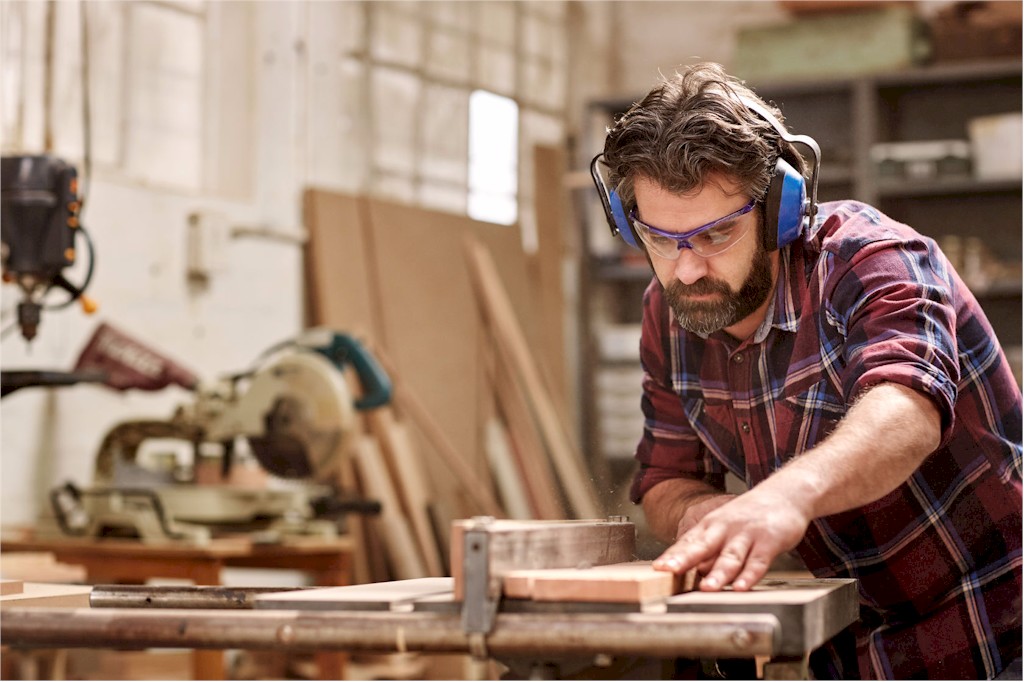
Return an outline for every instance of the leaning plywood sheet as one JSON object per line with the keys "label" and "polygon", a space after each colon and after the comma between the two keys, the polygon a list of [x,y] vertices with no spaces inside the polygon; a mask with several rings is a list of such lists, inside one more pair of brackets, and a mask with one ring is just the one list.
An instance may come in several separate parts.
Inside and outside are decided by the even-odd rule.
{"label": "leaning plywood sheet", "polygon": [[569,602],[606,602],[639,603],[667,598],[693,589],[694,576],[692,572],[680,575],[652,569],[650,562],[630,562],[586,568],[519,570],[508,572],[503,577],[503,592],[506,597],[544,601]]}
{"label": "leaning plywood sheet", "polygon": [[25,582],[22,592],[0,596],[0,610],[18,607],[49,607],[72,608],[89,608],[89,599],[92,587],[83,585],[71,585]]}
{"label": "leaning plywood sheet", "polygon": [[254,600],[254,607],[260,609],[394,611],[412,610],[412,602],[425,597],[450,594],[453,587],[453,579],[448,577],[425,578],[328,588],[303,590],[298,593],[284,592],[258,596]]}
{"label": "leaning plywood sheet", "polygon": [[308,189],[304,196],[304,221],[309,237],[305,255],[311,321],[313,325],[324,326],[382,341],[374,290],[370,245],[367,234],[365,198],[317,189]]}
{"label": "leaning plywood sheet", "polygon": [[[477,222],[465,217],[371,199],[369,211],[387,351],[401,380],[419,397],[456,450],[473,458],[471,464],[481,476],[486,473],[480,394],[482,368],[477,352],[481,331],[461,243],[465,234],[472,234],[498,256],[502,281],[509,290],[520,321],[527,331],[535,328],[529,313],[529,288],[518,228]],[[442,467],[430,467],[440,503],[451,504],[451,499],[465,498]],[[481,511],[470,508],[455,516]]]}
{"label": "leaning plywood sheet", "polygon": [[[636,541],[635,526],[628,522],[597,520],[576,521],[492,521],[485,526],[488,536],[488,570],[492,576],[499,577],[512,570],[563,568],[615,564],[634,560]],[[455,581],[455,599],[461,599],[463,592],[463,569],[466,531],[474,529],[474,521],[453,521],[450,552],[452,574]]]}
{"label": "leaning plywood sheet", "polygon": [[668,612],[769,614],[776,617],[782,625],[783,640],[779,654],[794,655],[814,649],[835,635],[850,622],[858,618],[859,610],[856,580],[849,579],[765,580],[749,591],[691,592],[672,597],[667,602]]}

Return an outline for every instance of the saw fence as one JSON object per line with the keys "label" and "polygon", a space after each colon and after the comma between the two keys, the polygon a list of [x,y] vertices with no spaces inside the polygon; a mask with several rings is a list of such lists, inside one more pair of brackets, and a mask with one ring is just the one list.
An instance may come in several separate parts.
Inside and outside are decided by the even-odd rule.
{"label": "saw fence", "polygon": [[[519,228],[482,223],[458,216],[318,189],[307,190],[304,205],[309,240],[306,256],[309,325],[341,329],[360,338],[386,369],[394,386],[392,405],[365,413],[365,433],[355,446],[354,463],[347,475],[365,496],[383,503],[382,515],[355,525],[356,541],[366,544],[369,558],[384,554],[387,565],[357,567],[356,579],[405,579],[448,574],[444,554],[451,520],[479,515],[519,519],[598,518],[604,516],[591,469],[573,434],[564,347],[561,267],[563,222],[558,209],[561,188],[557,183],[537,182],[538,199],[550,208],[537,216],[539,251],[533,256],[524,255]],[[557,155],[538,153],[547,177],[561,160]]]}

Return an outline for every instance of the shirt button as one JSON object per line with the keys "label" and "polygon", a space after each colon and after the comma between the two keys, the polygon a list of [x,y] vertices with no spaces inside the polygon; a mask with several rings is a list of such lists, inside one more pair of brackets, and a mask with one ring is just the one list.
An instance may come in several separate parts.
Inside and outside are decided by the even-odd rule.
{"label": "shirt button", "polygon": [[745,421],[741,423],[741,429],[745,434],[749,434],[751,430],[748,422]]}
{"label": "shirt button", "polygon": [[744,357],[742,353],[738,353],[733,357],[733,361],[738,364],[742,363],[744,359]]}

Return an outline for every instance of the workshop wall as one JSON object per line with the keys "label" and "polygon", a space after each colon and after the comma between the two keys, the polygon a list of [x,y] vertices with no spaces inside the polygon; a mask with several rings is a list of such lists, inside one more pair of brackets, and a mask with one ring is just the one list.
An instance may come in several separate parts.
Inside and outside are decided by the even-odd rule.
{"label": "workshop wall", "polygon": [[[534,144],[561,144],[565,137],[567,73],[566,2],[544,2],[150,2],[132,2],[80,3],[2,3],[0,15],[4,38],[2,140],[4,154],[49,151],[78,165],[88,192],[83,219],[97,247],[96,273],[89,292],[102,306],[93,319],[75,310],[45,313],[37,339],[27,346],[14,330],[2,341],[4,367],[69,370],[98,322],[107,321],[208,378],[243,369],[267,347],[302,330],[301,191],[310,185],[465,213],[467,101],[474,86],[515,98],[520,108],[519,221],[527,242],[532,231],[532,149]],[[26,389],[3,399],[1,518],[8,524],[34,520],[49,488],[65,480],[89,484],[97,446],[106,430],[129,418],[165,418],[190,395],[174,387],[152,395],[134,391],[121,395],[93,385],[54,390]],[[84,168],[82,9],[86,10],[91,172]],[[20,295],[14,287],[2,288],[5,329],[10,323]],[[81,258],[68,279],[82,281],[86,258]],[[190,223],[198,251],[189,248]]]}

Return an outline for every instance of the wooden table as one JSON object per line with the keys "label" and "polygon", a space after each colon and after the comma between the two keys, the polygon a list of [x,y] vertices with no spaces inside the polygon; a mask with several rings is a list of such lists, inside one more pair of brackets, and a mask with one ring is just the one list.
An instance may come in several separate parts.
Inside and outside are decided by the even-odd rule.
{"label": "wooden table", "polygon": [[764,679],[806,679],[810,653],[857,620],[858,602],[855,580],[767,580],[750,592],[688,593],[640,604],[539,602],[506,599],[501,602],[490,632],[467,632],[464,619],[466,604],[455,600],[453,578],[427,578],[366,585],[269,593],[263,588],[249,588],[243,600],[210,587],[168,588],[169,593],[147,595],[132,587],[93,589],[94,609],[22,611],[0,622],[0,635],[7,642],[26,647],[63,646],[102,648],[113,646],[310,651],[465,653],[497,659],[527,680],[573,675],[581,663],[592,667],[597,655],[614,667],[645,659],[644,670],[664,674],[664,662],[679,659],[736,659],[761,660]]}
{"label": "wooden table", "polygon": [[[351,583],[354,542],[345,536],[333,540],[303,539],[275,545],[255,545],[243,539],[215,539],[202,546],[172,543],[162,544],[146,544],[133,540],[58,538],[33,538],[30,533],[21,532],[15,537],[0,537],[0,553],[31,552],[51,552],[59,562],[84,566],[88,583],[142,583],[152,578],[188,579],[199,585],[222,585],[222,569],[229,567],[296,570],[310,574],[316,586],[343,586]],[[196,650],[194,654],[194,679],[224,679],[223,651]],[[325,679],[340,679],[345,660],[344,654],[318,655],[321,676]]]}

